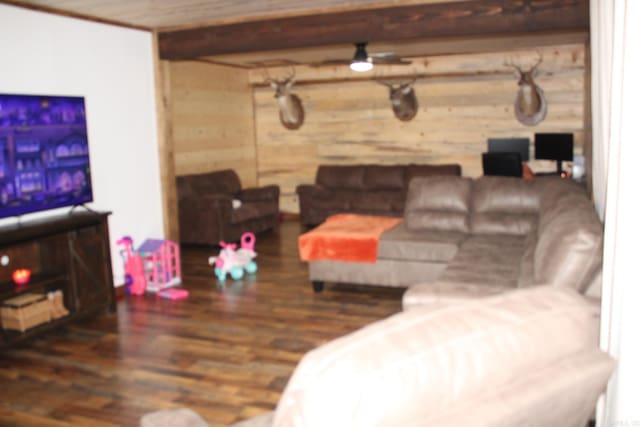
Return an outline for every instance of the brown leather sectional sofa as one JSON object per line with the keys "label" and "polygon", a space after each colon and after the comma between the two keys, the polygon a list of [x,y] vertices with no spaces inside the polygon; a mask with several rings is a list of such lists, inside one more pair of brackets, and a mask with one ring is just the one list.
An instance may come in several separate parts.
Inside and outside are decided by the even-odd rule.
{"label": "brown leather sectional sofa", "polygon": [[602,254],[603,228],[584,189],[570,180],[553,177],[526,180],[504,177],[482,177],[474,180],[466,177],[437,176],[414,179],[409,186],[403,223],[383,233],[379,244],[377,263],[371,264],[330,261],[309,262],[310,279],[317,291],[323,282],[334,282],[409,287],[402,300],[405,307],[456,298],[470,298],[502,292],[509,289],[547,284],[559,287],[571,287],[583,293],[598,296]]}
{"label": "brown leather sectional sofa", "polygon": [[315,184],[299,185],[296,190],[299,200],[301,223],[309,226],[321,224],[328,216],[338,213],[356,213],[386,216],[403,216],[405,199],[409,182],[415,177],[439,175],[461,175],[461,166],[456,164],[433,165],[421,164],[410,164],[406,165],[320,165],[317,170]]}

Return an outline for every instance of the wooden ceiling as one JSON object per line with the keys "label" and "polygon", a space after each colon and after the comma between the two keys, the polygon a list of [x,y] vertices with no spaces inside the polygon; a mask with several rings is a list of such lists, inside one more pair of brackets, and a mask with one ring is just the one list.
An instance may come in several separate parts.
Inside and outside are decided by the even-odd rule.
{"label": "wooden ceiling", "polygon": [[158,31],[160,58],[171,60],[199,60],[245,68],[319,63],[329,59],[349,59],[353,54],[353,43],[367,40],[369,53],[393,52],[407,58],[434,55],[490,51],[506,46],[527,48],[555,43],[573,43],[587,40],[589,25],[589,0],[270,0],[19,0],[5,0],[5,3],[113,24]]}
{"label": "wooden ceiling", "polygon": [[127,26],[162,31],[260,20],[305,15],[314,15],[331,12],[341,12],[374,8],[465,1],[463,0],[205,0],[32,0],[9,0],[4,2],[30,8],[59,13]]}

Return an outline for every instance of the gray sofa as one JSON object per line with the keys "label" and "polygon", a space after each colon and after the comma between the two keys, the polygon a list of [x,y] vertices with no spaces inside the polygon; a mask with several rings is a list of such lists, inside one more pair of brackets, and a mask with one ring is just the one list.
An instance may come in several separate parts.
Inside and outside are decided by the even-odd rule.
{"label": "gray sofa", "polygon": [[603,228],[584,189],[570,180],[548,177],[527,180],[505,177],[482,177],[475,180],[452,175],[414,178],[409,185],[403,222],[383,234],[379,243],[377,262],[372,264],[329,261],[314,261],[309,263],[309,275],[316,291],[321,290],[324,282],[330,282],[409,287],[403,298],[404,307],[435,302],[449,298],[461,298],[498,293],[508,289],[544,284],[572,287],[591,296],[599,296],[599,272],[601,267]]}

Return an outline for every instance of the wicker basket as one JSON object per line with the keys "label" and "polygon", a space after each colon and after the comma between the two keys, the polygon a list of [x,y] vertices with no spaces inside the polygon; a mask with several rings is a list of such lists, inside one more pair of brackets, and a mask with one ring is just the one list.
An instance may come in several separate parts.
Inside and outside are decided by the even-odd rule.
{"label": "wicker basket", "polygon": [[19,296],[4,301],[0,310],[0,315],[2,319],[2,328],[7,329],[18,330],[23,332],[30,328],[34,327],[51,320],[49,302],[44,294],[26,293]]}

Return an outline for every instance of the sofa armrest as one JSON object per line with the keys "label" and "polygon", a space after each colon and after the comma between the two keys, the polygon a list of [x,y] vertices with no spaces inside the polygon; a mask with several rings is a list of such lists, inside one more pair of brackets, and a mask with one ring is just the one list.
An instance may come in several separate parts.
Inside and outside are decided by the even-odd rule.
{"label": "sofa armrest", "polygon": [[248,188],[242,190],[238,193],[239,199],[244,202],[259,201],[265,201],[278,200],[280,192],[279,186],[275,185],[267,185],[267,186]]}
{"label": "sofa armrest", "polygon": [[230,223],[232,208],[232,196],[221,194],[210,194],[204,196],[184,198],[180,199],[178,205],[178,212],[180,231],[180,241],[186,243],[206,243],[216,244],[222,228],[226,225]]}
{"label": "sofa armrest", "polygon": [[315,198],[320,198],[327,199],[332,197],[334,193],[330,190],[322,186],[315,184],[301,184],[296,187],[296,192],[300,199]]}
{"label": "sofa armrest", "polygon": [[324,214],[319,214],[318,210],[314,207],[314,200],[331,200],[334,196],[334,192],[322,186],[314,184],[301,184],[296,187],[296,191],[298,198],[301,223],[308,226],[316,225],[320,223],[324,220]]}

